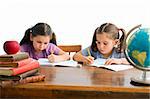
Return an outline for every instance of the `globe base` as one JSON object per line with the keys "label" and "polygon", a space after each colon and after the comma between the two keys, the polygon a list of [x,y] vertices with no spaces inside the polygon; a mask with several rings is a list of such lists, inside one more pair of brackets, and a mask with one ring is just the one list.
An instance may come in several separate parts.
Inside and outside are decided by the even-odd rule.
{"label": "globe base", "polygon": [[144,80],[140,78],[131,78],[131,84],[141,86],[150,86],[150,80]]}
{"label": "globe base", "polygon": [[142,77],[132,77],[131,80],[132,84],[136,85],[140,85],[138,86],[142,85],[140,86],[146,85],[150,86],[150,77],[147,77],[146,71],[143,71],[143,73]]}

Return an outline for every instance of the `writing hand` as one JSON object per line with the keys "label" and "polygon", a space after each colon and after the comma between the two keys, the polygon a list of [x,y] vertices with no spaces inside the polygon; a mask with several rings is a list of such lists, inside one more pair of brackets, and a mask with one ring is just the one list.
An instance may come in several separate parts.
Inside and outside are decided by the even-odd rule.
{"label": "writing hand", "polygon": [[85,63],[86,64],[90,64],[94,63],[94,57],[90,56],[86,57],[85,58],[84,64]]}
{"label": "writing hand", "polygon": [[48,60],[53,63],[54,61],[55,63],[55,55],[53,54],[51,54],[48,56]]}

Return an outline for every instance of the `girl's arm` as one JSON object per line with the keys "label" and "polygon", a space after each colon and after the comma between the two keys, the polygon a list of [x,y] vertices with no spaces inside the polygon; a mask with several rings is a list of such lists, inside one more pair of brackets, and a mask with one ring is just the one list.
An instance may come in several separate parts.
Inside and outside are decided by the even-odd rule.
{"label": "girl's arm", "polygon": [[114,58],[110,58],[112,59],[108,59],[105,63],[105,65],[118,64],[131,64],[125,59],[127,58],[119,58],[121,59]]}
{"label": "girl's arm", "polygon": [[130,64],[127,60],[126,58],[122,58],[120,59],[121,63],[122,64]]}
{"label": "girl's arm", "polygon": [[48,58],[50,62],[58,62],[68,60],[70,59],[70,55],[65,52],[64,51],[60,49],[58,55],[52,54],[49,55]]}
{"label": "girl's arm", "polygon": [[82,55],[81,51],[77,52],[75,55],[74,53],[73,59],[78,62],[83,62],[85,64],[92,64],[94,62],[94,58],[91,56],[86,56]]}
{"label": "girl's arm", "polygon": [[64,52],[64,51],[60,49],[59,53],[60,54],[56,56],[58,56],[58,60],[60,61],[69,60],[70,59],[70,55],[66,52]]}

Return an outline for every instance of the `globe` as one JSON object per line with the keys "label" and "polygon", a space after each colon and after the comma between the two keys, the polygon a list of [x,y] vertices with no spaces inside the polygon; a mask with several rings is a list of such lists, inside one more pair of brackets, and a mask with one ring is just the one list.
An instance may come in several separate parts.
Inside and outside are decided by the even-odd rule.
{"label": "globe", "polygon": [[[137,79],[133,78],[130,80],[134,80],[134,81],[146,84],[150,84],[150,78],[147,78],[146,73],[146,71],[150,71],[150,28],[138,28],[142,26],[141,25],[137,25],[139,26],[134,27],[127,35],[125,42],[126,43],[125,54],[127,59],[132,65],[138,69],[143,71],[143,76],[141,76],[145,78],[139,78]],[[134,32],[133,31],[133,30],[137,29],[137,28],[139,29]]]}
{"label": "globe", "polygon": [[126,53],[125,53],[129,61],[130,62],[135,66],[140,69],[149,70],[150,70],[150,28],[143,28],[136,31],[137,32],[132,32],[127,36],[126,43]]}

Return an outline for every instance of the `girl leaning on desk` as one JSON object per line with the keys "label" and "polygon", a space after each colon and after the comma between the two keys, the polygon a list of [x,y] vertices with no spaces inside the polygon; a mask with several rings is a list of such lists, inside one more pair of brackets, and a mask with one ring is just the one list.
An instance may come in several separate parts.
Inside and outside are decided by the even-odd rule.
{"label": "girl leaning on desk", "polygon": [[91,46],[90,46],[86,48],[81,51],[77,52],[73,57],[74,60],[79,62],[83,62],[85,64],[92,64],[94,61],[94,59],[101,58],[106,59],[108,60],[104,63],[107,65],[114,64],[129,64],[125,57],[124,53],[123,52],[123,44],[125,37],[125,33],[124,29],[120,29],[113,24],[111,23],[105,23],[100,26],[101,27],[96,28],[95,32],[94,33],[92,42]]}
{"label": "girl leaning on desk", "polygon": [[68,54],[55,45],[56,43],[55,35],[52,30],[50,26],[46,23],[37,23],[36,25],[26,30],[25,34],[20,43],[21,47],[21,51],[24,52],[30,53],[29,54],[29,56],[34,59],[44,58],[48,58],[50,62],[56,62],[68,60],[71,57]]}

